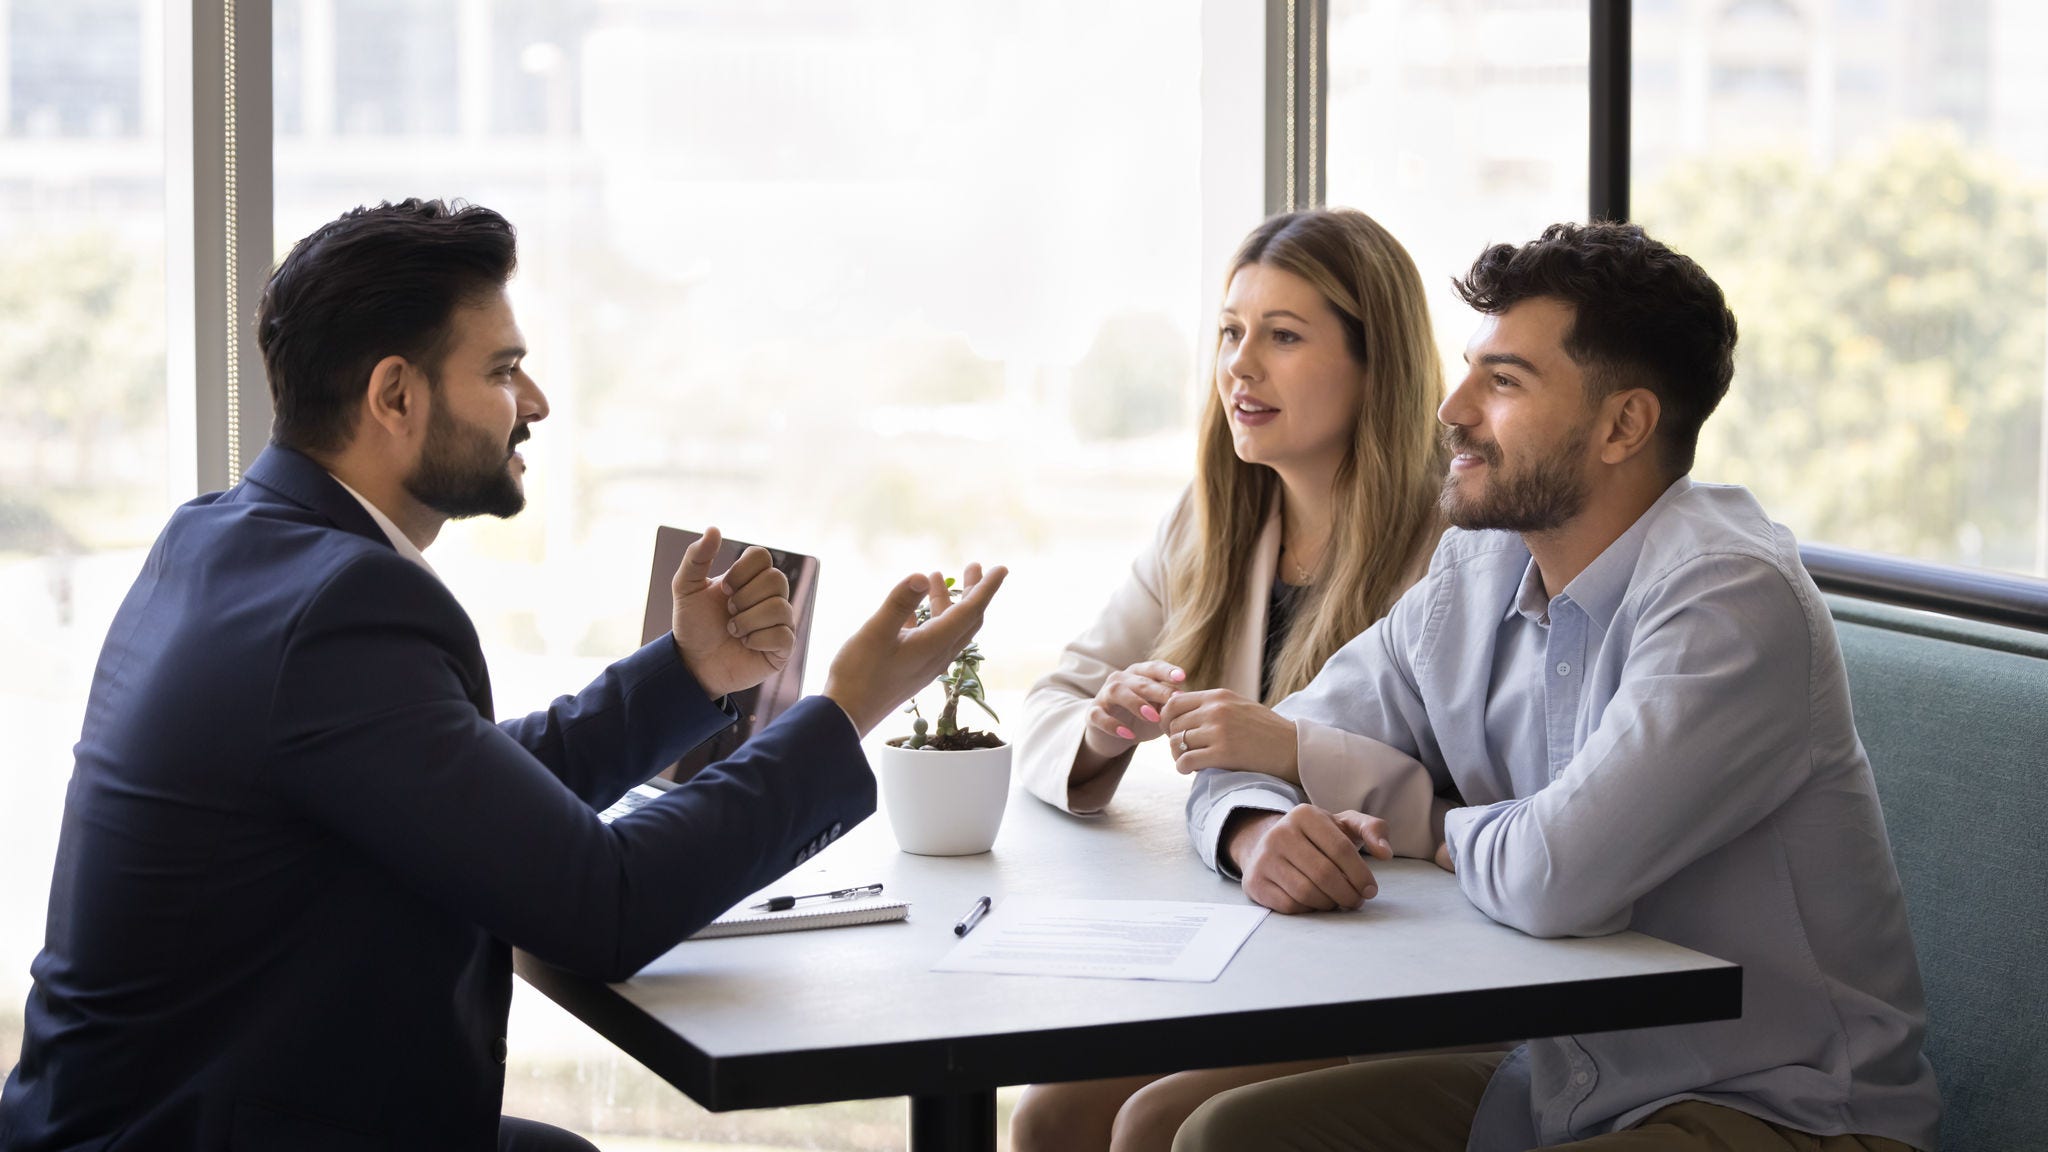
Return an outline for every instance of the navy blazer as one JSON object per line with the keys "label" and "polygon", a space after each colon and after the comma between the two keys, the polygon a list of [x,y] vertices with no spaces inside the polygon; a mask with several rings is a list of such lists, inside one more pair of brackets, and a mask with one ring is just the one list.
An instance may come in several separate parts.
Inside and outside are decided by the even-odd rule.
{"label": "navy blazer", "polygon": [[175,512],[111,626],[94,678],[64,813],[43,949],[33,965],[21,1062],[0,1091],[0,1149],[495,1149],[512,973],[508,945],[598,979],[623,980],[751,891],[768,884],[874,810],[875,785],[851,722],[830,700],[807,698],[727,760],[609,826],[595,813],[733,719],[691,677],[667,636],[610,667],[582,692],[521,719],[494,725],[487,670],[471,620],[436,576],[400,556],[361,505],[308,457],[272,445],[232,490],[199,498]]}

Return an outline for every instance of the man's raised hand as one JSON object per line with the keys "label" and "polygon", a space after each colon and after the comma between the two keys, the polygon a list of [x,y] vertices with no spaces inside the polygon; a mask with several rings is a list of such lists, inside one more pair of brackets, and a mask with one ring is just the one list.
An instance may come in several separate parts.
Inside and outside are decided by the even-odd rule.
{"label": "man's raised hand", "polygon": [[[963,595],[955,602],[940,573],[914,574],[899,582],[873,616],[846,642],[832,662],[823,693],[839,704],[863,737],[932,680],[967,646],[983,621],[987,605],[1008,575],[1001,565],[983,574],[978,565],[970,564],[965,573]],[[917,608],[929,598],[929,620],[917,621]]]}
{"label": "man's raised hand", "polygon": [[788,664],[795,648],[794,619],[787,578],[772,565],[768,551],[750,546],[731,567],[714,578],[709,573],[723,539],[717,527],[710,527],[686,549],[672,583],[674,640],[685,665],[712,698],[753,687]]}

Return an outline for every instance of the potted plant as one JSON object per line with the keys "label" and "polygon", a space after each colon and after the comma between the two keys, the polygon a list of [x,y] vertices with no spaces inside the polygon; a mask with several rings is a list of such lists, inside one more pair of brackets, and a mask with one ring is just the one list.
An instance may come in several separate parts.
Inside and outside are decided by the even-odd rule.
{"label": "potted plant", "polygon": [[[1011,762],[1010,747],[996,734],[960,726],[959,702],[969,699],[992,720],[1001,721],[986,702],[980,670],[983,657],[977,645],[969,644],[937,680],[945,697],[935,725],[925,719],[914,698],[903,710],[915,718],[911,735],[888,740],[881,752],[881,779],[888,819],[903,851],[924,855],[969,855],[988,851],[996,838],[1007,802]],[[919,609],[920,620],[928,617],[928,609]]]}

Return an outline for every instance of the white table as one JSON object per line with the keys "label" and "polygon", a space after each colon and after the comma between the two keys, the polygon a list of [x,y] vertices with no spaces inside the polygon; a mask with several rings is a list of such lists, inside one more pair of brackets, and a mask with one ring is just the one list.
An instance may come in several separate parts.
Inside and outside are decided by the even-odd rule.
{"label": "white table", "polygon": [[911,1148],[994,1148],[997,1086],[1474,1043],[1733,1018],[1740,1014],[1741,967],[1632,932],[1597,939],[1539,940],[1489,921],[1465,900],[1453,877],[1422,861],[1372,862],[1381,891],[1361,912],[1267,917],[1216,983],[1174,983],[930,972],[956,941],[951,926],[984,893],[1000,908],[1013,895],[1240,902],[1240,888],[1203,867],[1188,844],[1183,823],[1184,780],[1135,769],[1106,817],[1076,819],[1015,791],[993,852],[969,858],[923,858],[898,851],[881,812],[771,889],[805,893],[881,881],[888,897],[913,903],[907,922],[683,943],[624,984],[605,985],[517,955],[522,977],[707,1109],[718,1111],[900,1095],[911,1096]]}

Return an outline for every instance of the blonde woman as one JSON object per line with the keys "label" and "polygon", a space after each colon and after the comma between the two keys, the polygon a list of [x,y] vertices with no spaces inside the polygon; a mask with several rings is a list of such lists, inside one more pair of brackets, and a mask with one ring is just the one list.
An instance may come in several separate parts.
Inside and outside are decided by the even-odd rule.
{"label": "blonde woman", "polygon": [[[1018,751],[1021,775],[1033,794],[1069,812],[1089,815],[1107,806],[1139,743],[1162,736],[1161,711],[1176,692],[1204,691],[1200,747],[1172,747],[1179,771],[1224,766],[1290,775],[1297,745],[1294,725],[1269,707],[1308,683],[1330,654],[1374,623],[1424,571],[1441,529],[1436,501],[1446,467],[1433,422],[1444,384],[1419,273],[1401,244],[1368,216],[1351,210],[1314,210],[1273,217],[1254,230],[1233,258],[1219,318],[1213,382],[1200,423],[1196,478],[1091,628],[1066,648],[1058,668],[1033,687]],[[1014,1149],[1167,1149],[1180,1122],[1215,1091],[1342,1061],[1319,1061],[1029,1087],[1012,1119]]]}

